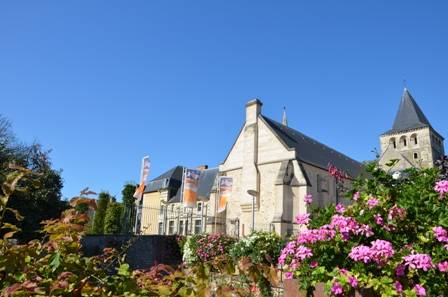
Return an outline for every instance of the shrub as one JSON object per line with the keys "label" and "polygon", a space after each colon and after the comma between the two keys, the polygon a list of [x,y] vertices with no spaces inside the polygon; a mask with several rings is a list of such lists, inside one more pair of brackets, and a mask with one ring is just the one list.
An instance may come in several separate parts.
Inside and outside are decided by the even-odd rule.
{"label": "shrub", "polygon": [[371,177],[354,182],[354,190],[347,194],[354,202],[346,208],[333,206],[319,212],[321,216],[313,214],[307,230],[301,231],[295,240],[289,242],[282,251],[278,262],[285,267],[287,278],[299,278],[303,289],[310,289],[318,282],[326,282],[328,294],[343,296],[358,287],[371,288],[382,296],[437,296],[448,291],[448,245],[448,201],[446,197],[448,189],[448,182],[439,181],[440,173],[437,169],[416,170],[412,169],[394,178],[380,169],[375,163],[367,166]]}
{"label": "shrub", "polygon": [[276,260],[279,256],[283,246],[284,242],[276,233],[261,231],[254,231],[248,236],[235,243],[230,251],[231,256],[235,262],[244,257],[249,257],[253,263],[259,264],[275,264]]}

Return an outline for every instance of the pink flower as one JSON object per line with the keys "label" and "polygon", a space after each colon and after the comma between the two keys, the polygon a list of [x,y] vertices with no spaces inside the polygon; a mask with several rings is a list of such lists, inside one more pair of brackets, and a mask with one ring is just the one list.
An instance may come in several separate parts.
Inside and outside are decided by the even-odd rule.
{"label": "pink flower", "polygon": [[307,194],[306,196],[305,194],[304,201],[305,203],[309,205],[310,204],[312,203],[313,197],[311,194]]}
{"label": "pink flower", "polygon": [[343,214],[345,212],[345,208],[344,205],[343,205],[339,203],[339,204],[336,205],[336,212],[341,213],[339,214]]}
{"label": "pink flower", "polygon": [[434,189],[435,191],[439,193],[440,197],[443,197],[446,192],[447,194],[448,190],[448,180],[443,180],[436,182]]}
{"label": "pink flower", "polygon": [[331,291],[334,295],[339,295],[343,294],[343,289],[342,285],[338,282],[336,282],[338,281],[334,282],[332,286]]}
{"label": "pink flower", "polygon": [[389,242],[384,240],[376,240],[371,243],[370,253],[373,260],[374,261],[378,264],[382,264],[394,255],[393,245]]}
{"label": "pink flower", "polygon": [[367,202],[368,207],[369,209],[373,209],[375,207],[379,204],[379,200],[373,197],[371,197]]}
{"label": "pink flower", "polygon": [[403,291],[403,287],[401,283],[397,281],[394,283],[394,286],[397,293],[401,293]]}
{"label": "pink flower", "polygon": [[307,214],[301,214],[297,215],[296,219],[296,223],[302,225],[307,225],[309,223],[310,219],[310,214],[306,213]]}
{"label": "pink flower", "polygon": [[401,208],[396,205],[394,205],[389,211],[388,216],[388,220],[398,219],[403,220],[406,216],[406,210],[403,208]]}
{"label": "pink flower", "polygon": [[414,291],[416,292],[417,296],[426,296],[426,291],[424,287],[418,284],[417,283],[414,287]]}
{"label": "pink flower", "polygon": [[293,277],[293,273],[291,272],[286,272],[285,275],[285,279],[292,279]]}
{"label": "pink flower", "polygon": [[349,257],[355,261],[361,261],[365,263],[369,263],[371,260],[371,255],[370,248],[366,246],[362,245],[354,247],[353,247],[350,253],[349,252]]}
{"label": "pink flower", "polygon": [[350,285],[354,288],[358,286],[358,279],[357,281],[356,277],[352,276],[351,275],[348,279]]}
{"label": "pink flower", "polygon": [[378,225],[382,226],[384,222],[383,218],[380,216],[382,215],[376,214],[374,216],[375,223]]}
{"label": "pink flower", "polygon": [[411,254],[402,258],[405,260],[405,266],[407,266],[412,269],[421,269],[425,271],[427,271],[433,267],[432,261],[431,257],[427,254]]}
{"label": "pink flower", "polygon": [[316,268],[318,266],[318,262],[316,261],[311,261],[310,266],[312,268]]}
{"label": "pink flower", "polygon": [[440,262],[437,266],[439,270],[439,271],[443,272],[447,272],[448,270],[448,261],[442,261],[444,262]]}
{"label": "pink flower", "polygon": [[352,199],[355,201],[358,201],[360,197],[360,192],[358,191],[356,192],[355,192]]}
{"label": "pink flower", "polygon": [[395,272],[396,276],[400,277],[405,275],[405,266],[403,265],[398,265],[395,270]]}
{"label": "pink flower", "polygon": [[434,235],[439,242],[443,242],[444,243],[448,242],[448,232],[443,228],[439,226],[435,227],[432,228]]}

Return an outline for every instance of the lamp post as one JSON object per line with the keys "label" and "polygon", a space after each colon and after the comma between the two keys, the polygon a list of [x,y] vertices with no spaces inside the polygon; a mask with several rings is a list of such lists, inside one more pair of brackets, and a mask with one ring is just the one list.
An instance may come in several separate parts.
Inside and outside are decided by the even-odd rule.
{"label": "lamp post", "polygon": [[256,230],[255,229],[255,198],[259,196],[259,192],[255,190],[248,190],[247,193],[252,196],[252,231]]}

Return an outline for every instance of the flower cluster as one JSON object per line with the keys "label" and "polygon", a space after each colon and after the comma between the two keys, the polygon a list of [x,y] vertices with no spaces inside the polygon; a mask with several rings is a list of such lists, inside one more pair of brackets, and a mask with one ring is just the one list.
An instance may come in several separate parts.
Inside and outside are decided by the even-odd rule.
{"label": "flower cluster", "polygon": [[296,216],[296,223],[300,225],[307,225],[309,223],[310,219],[310,214],[306,213],[307,214],[300,214]]}
{"label": "flower cluster", "polygon": [[438,241],[444,243],[448,243],[448,232],[443,227],[437,226],[432,229],[434,234],[434,235]]}
{"label": "flower cluster", "polygon": [[309,248],[296,242],[297,241],[290,241],[283,249],[279,257],[278,262],[281,266],[287,264],[292,269],[298,268],[302,261],[313,256],[312,250]]}
{"label": "flower cluster", "polygon": [[372,242],[370,247],[363,245],[357,246],[352,248],[351,252],[349,253],[349,257],[355,261],[367,263],[374,262],[379,265],[384,263],[395,254],[392,244],[390,242],[383,240],[376,240]]}
{"label": "flower cluster", "polygon": [[402,258],[405,262],[404,265],[412,269],[420,269],[424,271],[428,271],[430,269],[434,267],[431,256],[427,254],[422,254],[414,253],[416,254],[411,254]]}
{"label": "flower cluster", "polygon": [[184,245],[183,250],[183,257],[185,262],[190,265],[201,262],[207,262],[211,261],[220,256],[227,254],[231,246],[236,240],[226,235],[216,233],[218,234],[199,234],[188,237]]}
{"label": "flower cluster", "polygon": [[440,197],[443,197],[447,192],[448,194],[448,180],[442,180],[435,183],[434,190],[439,193]]}
{"label": "flower cluster", "polygon": [[313,196],[311,194],[307,194],[306,196],[305,194],[304,201],[305,203],[309,205],[311,204],[313,200]]}

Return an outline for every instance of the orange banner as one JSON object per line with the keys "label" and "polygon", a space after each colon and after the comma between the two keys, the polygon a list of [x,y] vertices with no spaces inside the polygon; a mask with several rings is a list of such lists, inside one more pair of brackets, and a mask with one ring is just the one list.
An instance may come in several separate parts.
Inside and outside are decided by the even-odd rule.
{"label": "orange banner", "polygon": [[219,200],[217,212],[219,213],[224,211],[231,196],[232,192],[233,181],[232,177],[221,177],[219,180]]}
{"label": "orange banner", "polygon": [[145,156],[142,160],[141,175],[140,179],[140,183],[135,192],[133,196],[135,198],[139,200],[142,199],[145,187],[146,182],[149,175],[150,165],[150,163],[149,156]]}
{"label": "orange banner", "polygon": [[189,169],[185,169],[184,174],[183,187],[183,191],[182,195],[184,204],[184,207],[190,208],[194,208],[196,207],[197,199],[197,193],[199,181],[200,173],[202,173],[198,170]]}

